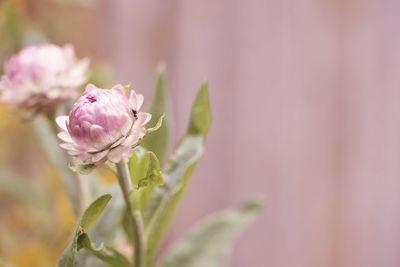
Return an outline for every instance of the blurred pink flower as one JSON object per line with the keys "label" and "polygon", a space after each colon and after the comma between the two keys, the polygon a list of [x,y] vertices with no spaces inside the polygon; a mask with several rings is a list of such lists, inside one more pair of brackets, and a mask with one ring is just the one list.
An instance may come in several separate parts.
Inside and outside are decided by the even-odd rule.
{"label": "blurred pink flower", "polygon": [[139,111],[142,105],[144,99],[142,95],[136,94],[134,90],[130,90],[129,97],[125,94],[124,86],[120,85],[116,85],[109,90],[98,88],[89,83],[83,95],[81,95],[73,106],[69,116],[61,116],[56,119],[57,123],[64,131],[59,133],[58,137],[64,141],[60,146],[68,151],[69,154],[73,156],[76,164],[88,164],[101,162],[107,159],[115,163],[119,162],[124,158],[130,157],[133,148],[146,133],[144,126],[151,118],[151,114]]}
{"label": "blurred pink flower", "polygon": [[5,103],[30,111],[36,111],[62,101],[76,97],[78,87],[85,83],[87,79],[86,74],[88,66],[88,59],[76,60],[74,49],[71,45],[66,45],[61,47],[51,44],[43,44],[45,45],[31,46],[24,49],[12,57],[4,66],[4,74],[1,78],[0,83],[0,99]]}

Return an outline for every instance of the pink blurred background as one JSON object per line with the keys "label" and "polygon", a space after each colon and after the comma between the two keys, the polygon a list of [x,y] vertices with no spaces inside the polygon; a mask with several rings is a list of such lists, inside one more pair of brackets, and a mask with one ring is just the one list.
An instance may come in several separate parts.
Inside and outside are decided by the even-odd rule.
{"label": "pink blurred background", "polygon": [[96,46],[101,56],[112,62],[119,77],[146,92],[152,86],[154,69],[159,60],[164,60],[167,66],[177,135],[185,130],[190,105],[201,79],[209,79],[214,121],[205,156],[190,186],[173,231],[172,238],[178,237],[199,218],[212,211],[238,203],[257,194],[264,194],[265,208],[261,218],[244,236],[236,246],[231,265],[235,267],[317,267],[326,266],[357,267],[400,266],[400,74],[400,39],[399,22],[400,2],[395,0],[318,0],[262,0],[236,1],[195,0],[187,1],[102,1],[97,14],[97,21],[101,36]]}
{"label": "pink blurred background", "polygon": [[[213,125],[207,143],[206,154],[193,178],[168,240],[177,239],[198,220],[211,212],[235,205],[254,196],[263,195],[265,208],[261,217],[253,227],[245,233],[235,247],[231,267],[400,267],[400,117],[400,15],[400,2],[395,0],[260,0],[236,1],[220,0],[162,1],[98,0],[91,11],[75,12],[74,8],[68,7],[63,29],[50,25],[49,33],[63,31],[64,37],[53,38],[60,44],[74,39],[80,55],[88,55],[111,64],[119,81],[132,84],[135,89],[143,92],[148,99],[152,96],[155,69],[160,60],[167,66],[169,90],[171,94],[176,142],[186,128],[191,102],[202,80],[209,79],[213,119]],[[33,4],[29,16],[40,17],[44,25],[51,13],[35,9]]]}

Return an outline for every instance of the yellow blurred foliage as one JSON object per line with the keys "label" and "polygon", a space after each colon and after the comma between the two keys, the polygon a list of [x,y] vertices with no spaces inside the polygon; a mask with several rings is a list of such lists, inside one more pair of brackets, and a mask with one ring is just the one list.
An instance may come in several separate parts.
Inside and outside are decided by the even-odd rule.
{"label": "yellow blurred foliage", "polygon": [[50,248],[46,246],[38,240],[38,241],[33,240],[26,243],[21,244],[21,247],[18,248],[18,253],[12,257],[10,257],[10,261],[17,266],[26,267],[52,266],[54,263],[52,257]]}
{"label": "yellow blurred foliage", "polygon": [[[40,156],[40,149],[35,148],[24,151],[13,151],[13,153],[29,153],[23,157],[34,164],[20,164],[24,168],[29,168],[22,171],[22,180],[18,186],[22,192],[26,194],[25,199],[21,200],[20,198],[7,192],[3,193],[4,188],[0,188],[0,231],[0,257],[18,267],[39,267],[56,266],[59,257],[66,245],[74,227],[75,219],[70,205],[65,193],[57,171],[50,167]],[[2,149],[1,155],[10,155],[10,148],[15,147],[9,142],[15,142],[15,136],[31,136],[29,125],[11,114],[8,109],[0,104],[0,130],[3,134],[0,139]],[[35,189],[29,187],[29,183],[34,183],[40,190],[40,199],[32,195]],[[33,165],[38,165],[40,169],[39,175],[31,174],[29,167]]]}
{"label": "yellow blurred foliage", "polygon": [[[0,180],[9,171],[21,178],[12,189],[19,193],[0,187],[0,258],[10,262],[17,267],[40,267],[55,266],[73,231],[75,220],[72,210],[57,172],[48,164],[36,142],[29,123],[18,116],[17,112],[1,104],[0,105],[0,172],[5,168],[6,172],[0,174]],[[28,33],[41,34],[53,42],[61,44],[66,43],[76,44],[78,52],[91,57],[96,43],[90,34],[96,25],[92,24],[94,13],[79,5],[58,5],[64,1],[32,0],[0,0],[0,35],[2,42],[0,46],[0,64],[23,46]],[[111,171],[104,168],[100,170],[102,183],[109,185],[116,181]],[[13,177],[6,177],[11,182]],[[77,26],[80,30],[76,31]]]}

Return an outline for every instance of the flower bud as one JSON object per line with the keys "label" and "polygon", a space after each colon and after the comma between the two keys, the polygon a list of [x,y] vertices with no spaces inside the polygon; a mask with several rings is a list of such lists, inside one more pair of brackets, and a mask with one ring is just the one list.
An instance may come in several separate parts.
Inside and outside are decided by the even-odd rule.
{"label": "flower bud", "polygon": [[115,163],[119,162],[124,158],[130,157],[133,148],[146,133],[144,126],[151,118],[151,114],[139,111],[142,105],[144,99],[142,95],[137,94],[131,89],[128,98],[122,85],[117,85],[109,90],[98,88],[93,85],[89,84],[86,89],[83,95],[78,98],[71,110],[69,116],[61,116],[56,119],[57,123],[64,131],[58,134],[58,137],[64,141],[60,146],[68,151],[75,159],[75,164],[96,164],[107,159]]}
{"label": "flower bud", "polygon": [[63,101],[77,96],[77,89],[86,82],[86,73],[88,65],[88,59],[77,60],[72,45],[67,45],[61,47],[51,44],[45,44],[36,46],[29,46],[10,58],[4,65],[4,74],[0,80],[0,100],[8,104],[22,109],[26,111],[34,112]]}

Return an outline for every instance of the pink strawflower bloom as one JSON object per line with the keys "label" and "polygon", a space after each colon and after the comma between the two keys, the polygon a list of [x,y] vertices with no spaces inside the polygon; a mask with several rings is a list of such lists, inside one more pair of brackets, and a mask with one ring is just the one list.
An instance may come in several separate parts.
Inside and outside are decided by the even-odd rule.
{"label": "pink strawflower bloom", "polygon": [[51,44],[43,44],[45,45],[31,46],[27,47],[9,59],[4,66],[4,74],[1,78],[0,83],[0,100],[10,105],[29,111],[34,112],[65,100],[75,98],[78,94],[77,89],[87,81],[86,73],[88,66],[88,59],[77,60],[74,49],[71,45],[66,45],[62,47]]}
{"label": "pink strawflower bloom", "polygon": [[57,123],[64,131],[59,133],[58,137],[64,141],[60,146],[68,151],[68,153],[74,157],[74,164],[97,164],[107,159],[115,163],[119,163],[122,159],[131,157],[132,150],[146,133],[144,126],[151,118],[151,114],[139,111],[143,103],[144,98],[141,94],[136,94],[134,90],[130,90],[128,97],[125,93],[125,88],[121,85],[116,85],[109,90],[98,88],[89,83],[83,95],[79,97],[73,106],[69,116],[61,116],[56,119]]}

